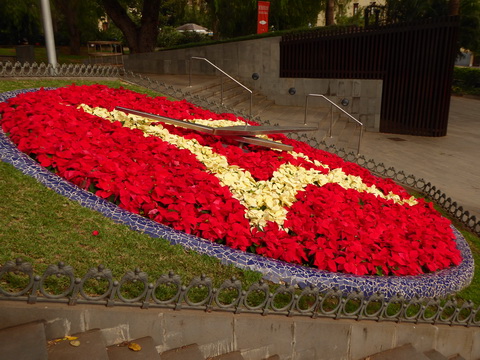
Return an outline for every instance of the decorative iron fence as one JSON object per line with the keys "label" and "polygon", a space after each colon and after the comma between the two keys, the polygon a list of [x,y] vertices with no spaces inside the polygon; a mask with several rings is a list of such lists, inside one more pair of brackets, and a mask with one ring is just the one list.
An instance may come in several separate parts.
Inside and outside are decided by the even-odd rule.
{"label": "decorative iron fence", "polygon": [[0,77],[119,77],[124,72],[123,68],[111,66],[94,65],[74,64],[64,64],[54,67],[50,64],[40,63],[41,64],[35,63],[30,64],[27,62],[23,63],[17,62],[13,63],[8,61],[6,62],[0,62]]}
{"label": "decorative iron fence", "polygon": [[416,23],[402,23],[361,29],[357,27],[339,28],[328,31],[314,31],[306,33],[283,36],[280,45],[280,76],[302,78],[383,79],[380,132],[426,136],[446,136],[454,62],[457,51],[458,25],[458,17],[426,19]]}
{"label": "decorative iron fence", "polygon": [[[82,277],[75,277],[75,269],[61,262],[55,265],[49,265],[43,274],[35,274],[32,264],[18,259],[14,261],[7,261],[0,269],[0,300],[26,301],[31,304],[45,302],[65,303],[70,305],[83,304],[95,304],[109,307],[118,306],[131,306],[145,309],[154,308],[203,310],[208,312],[219,311],[237,313],[267,314],[316,318],[346,319],[456,325],[463,326],[480,326],[480,308],[475,308],[472,302],[457,303],[455,299],[432,299],[414,298],[406,301],[401,295],[387,300],[379,293],[367,297],[360,291],[353,292],[345,296],[336,288],[322,293],[316,287],[306,287],[302,289],[286,284],[273,286],[261,281],[245,288],[239,280],[233,278],[225,281],[218,287],[214,287],[212,279],[204,276],[197,276],[185,285],[179,276],[173,273],[165,274],[150,282],[148,274],[138,269],[126,272],[120,280],[116,280],[111,271],[101,265],[88,271]],[[92,285],[103,284],[103,293],[92,292]],[[62,289],[55,291],[55,284],[62,281]]]}

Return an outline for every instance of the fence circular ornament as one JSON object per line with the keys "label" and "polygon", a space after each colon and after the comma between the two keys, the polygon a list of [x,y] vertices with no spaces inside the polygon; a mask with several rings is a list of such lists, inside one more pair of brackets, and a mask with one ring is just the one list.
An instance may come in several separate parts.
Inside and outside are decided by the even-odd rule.
{"label": "fence circular ornament", "polygon": [[[255,310],[264,308],[269,300],[270,296],[270,290],[268,285],[262,281],[258,281],[260,282],[255,283],[246,291],[244,299],[244,303],[245,307],[249,310]],[[254,299],[257,295],[261,297],[261,301]]]}
{"label": "fence circular ornament", "polygon": [[[216,305],[222,308],[229,308],[233,306],[238,306],[241,300],[242,292],[242,286],[240,281],[235,278],[231,278],[224,281],[218,289],[214,296]],[[231,298],[230,302],[222,301],[223,297],[227,298],[230,296]]]}
{"label": "fence circular ornament", "polygon": [[[200,277],[196,277],[191,281],[189,285],[185,290],[184,294],[184,299],[187,304],[191,306],[198,306],[207,304],[212,296],[213,286],[211,279],[202,274]],[[195,297],[199,298],[196,300],[193,298]]]}
{"label": "fence circular ornament", "polygon": [[[296,304],[296,310],[302,313],[308,313],[313,312],[318,304],[319,300],[319,289],[311,285],[304,288],[299,296],[298,296]],[[308,308],[306,305],[309,305]],[[301,305],[304,304],[305,302],[305,305]]]}
{"label": "fence circular ornament", "polygon": [[[23,261],[21,258],[18,258],[14,261],[7,261],[0,269],[0,293],[6,296],[11,297],[16,297],[21,296],[25,294],[32,288],[34,281],[33,268],[31,264]],[[22,274],[28,278],[28,284],[24,288],[20,290],[15,292],[4,290],[1,286],[1,281],[9,275],[7,274],[14,274],[18,275]]]}
{"label": "fence circular ornament", "polygon": [[[285,282],[302,287],[310,285],[317,286],[322,293],[333,287],[337,287],[341,293],[348,293],[360,289],[366,296],[379,292],[384,293],[386,300],[400,293],[404,298],[411,298],[417,296],[427,297],[442,296],[458,291],[470,282],[473,275],[473,259],[467,243],[460,233],[453,228],[457,245],[463,259],[460,265],[435,272],[416,276],[360,276],[348,274],[334,273],[298,265],[294,265],[233,249],[178,231],[122,209],[109,202],[83,190],[60,178],[42,167],[31,158],[20,152],[5,134],[0,130],[0,159],[15,166],[19,170],[35,178],[39,181],[57,192],[74,200],[85,206],[99,211],[118,222],[129,225],[132,229],[143,232],[155,237],[162,237],[168,240],[173,244],[179,244],[203,254],[216,257],[227,264],[233,264],[239,267],[262,272],[266,279],[276,282]],[[37,90],[30,89],[0,94],[0,103],[21,93]],[[365,163],[366,168],[374,169],[377,164],[371,159]],[[460,210],[454,202],[456,211]],[[145,293],[148,288],[145,282]]]}
{"label": "fence circular ornament", "polygon": [[342,306],[342,293],[338,288],[334,288],[328,291],[327,291],[320,303],[320,309],[322,314],[333,315],[337,313]]}
{"label": "fence circular ornament", "polygon": [[[272,309],[278,312],[285,311],[290,309],[295,300],[295,288],[289,285],[285,285],[281,284],[275,291],[272,295],[271,301],[271,305]],[[279,303],[286,303],[282,306],[277,306],[277,300]],[[288,298],[288,302],[285,301],[284,297]]]}
{"label": "fence circular ornament", "polygon": [[[149,288],[148,278],[148,274],[141,271],[138,268],[132,271],[129,271],[124,275],[120,281],[117,286],[117,295],[123,302],[128,303],[134,303],[144,298]],[[122,292],[122,287],[124,291],[127,286],[134,286],[132,287],[140,286],[143,288],[140,293],[136,296],[131,297],[126,297]]]}
{"label": "fence circular ornament", "polygon": [[[152,297],[157,304],[172,304],[179,299],[182,289],[182,284],[180,276],[170,271],[168,275],[164,274],[159,277],[154,285],[152,293]],[[160,298],[157,295],[157,291],[164,291],[166,294],[165,298]]]}
{"label": "fence circular ornament", "polygon": [[[64,297],[68,294],[73,290],[75,283],[74,270],[71,266],[67,265],[60,261],[57,265],[49,265],[47,269],[44,273],[40,279],[39,284],[39,289],[42,294],[47,298],[52,299],[59,299]],[[56,294],[51,293],[46,289],[47,283],[50,278],[53,281],[58,278],[60,282],[62,278],[68,281],[68,286],[65,286],[65,290],[63,292]]]}
{"label": "fence circular ornament", "polygon": [[375,293],[365,301],[364,314],[367,318],[379,318],[379,317],[384,309],[385,305],[385,297],[380,293]]}
{"label": "fence circular ornament", "polygon": [[[80,291],[79,289],[81,295],[84,299],[89,300],[95,301],[104,299],[111,294],[111,292],[114,286],[113,281],[113,276],[111,270],[107,269],[102,265],[100,265],[96,268],[90,268],[87,273],[80,281]],[[103,281],[107,281],[108,285],[104,293],[96,296],[93,296],[86,293],[85,290],[86,283],[91,280],[98,281],[98,282]]]}

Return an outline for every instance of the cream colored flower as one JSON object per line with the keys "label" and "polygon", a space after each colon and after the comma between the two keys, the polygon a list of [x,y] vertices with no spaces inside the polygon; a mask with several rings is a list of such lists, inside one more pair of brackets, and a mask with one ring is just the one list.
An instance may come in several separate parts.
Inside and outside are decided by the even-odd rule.
{"label": "cream colored flower", "polygon": [[[364,183],[361,177],[345,174],[341,168],[334,169],[325,174],[315,169],[308,169],[288,163],[281,164],[268,181],[256,181],[249,171],[243,169],[236,165],[230,165],[226,157],[215,152],[210,147],[201,145],[197,140],[185,138],[171,133],[160,125],[151,126],[156,121],[133,115],[128,115],[120,111],[109,112],[102,108],[91,108],[86,105],[79,105],[84,111],[112,121],[120,121],[126,127],[142,130],[146,136],[156,136],[182,149],[186,149],[193,153],[199,161],[205,165],[209,172],[216,176],[222,185],[229,187],[233,197],[239,201],[247,209],[245,215],[249,220],[252,226],[264,227],[269,220],[275,222],[282,227],[286,219],[289,207],[295,202],[297,193],[310,184],[322,186],[328,183],[335,183],[346,189],[352,189],[362,192],[366,192],[385,199],[391,200],[399,204],[415,205],[417,202],[414,197],[402,201],[399,196],[391,192],[385,196],[375,185],[368,186]],[[238,125],[238,122],[227,120],[213,120],[193,119],[188,121],[213,127],[222,127]],[[327,169],[330,168],[316,160],[312,160],[304,154],[291,151],[291,155],[297,158],[302,158],[320,167]]]}

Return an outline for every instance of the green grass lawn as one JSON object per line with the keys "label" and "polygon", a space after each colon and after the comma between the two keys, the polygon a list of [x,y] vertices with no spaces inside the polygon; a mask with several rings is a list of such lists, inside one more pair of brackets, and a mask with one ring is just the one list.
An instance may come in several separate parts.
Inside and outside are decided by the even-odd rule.
{"label": "green grass lawn", "polygon": [[[37,273],[43,272],[47,266],[62,261],[77,270],[77,276],[83,276],[89,268],[103,264],[113,272],[115,278],[119,280],[124,273],[137,267],[151,275],[150,281],[154,281],[159,276],[172,270],[187,281],[203,273],[219,282],[234,276],[249,283],[261,279],[258,273],[241,271],[231,266],[225,266],[215,259],[184,250],[181,246],[173,246],[165,240],[154,238],[131,230],[126,226],[117,224],[99,213],[85,208],[45,187],[32,178],[26,176],[9,164],[0,162],[0,195],[2,199],[0,206],[0,241],[2,245],[0,251],[0,264],[19,257],[34,264]],[[93,231],[98,231],[98,235],[93,235]]]}
{"label": "green grass lawn", "polygon": [[[80,55],[71,55],[68,47],[57,47],[56,52],[57,60],[59,64],[83,64],[84,60],[88,59],[87,48],[86,46],[81,48]],[[46,48],[41,46],[34,46],[35,60],[36,63],[48,63],[48,58]],[[0,56],[16,56],[16,51],[14,47],[0,47]]]}
{"label": "green grass lawn", "polygon": [[[166,240],[152,238],[144,234],[134,232],[125,226],[117,224],[97,212],[84,208],[46,188],[30,177],[26,176],[9,164],[0,162],[0,264],[20,257],[33,263],[37,274],[43,272],[48,265],[62,261],[78,270],[76,276],[83,276],[88,269],[102,264],[111,269],[117,281],[127,271],[138,267],[150,275],[149,281],[153,281],[160,275],[172,270],[187,281],[201,274],[211,277],[216,285],[233,276],[239,279],[247,286],[261,278],[260,274],[250,271],[243,271],[230,266],[222,265],[218,260],[187,251],[179,246],[172,246]],[[466,231],[462,231],[470,245],[476,261],[475,276],[471,285],[457,295],[460,300],[471,300],[480,306],[480,238]],[[65,86],[73,82],[66,80],[22,80],[0,80],[0,92],[24,88],[51,87]],[[126,84],[120,81],[102,81],[103,84],[113,87],[123,86],[132,90],[155,96],[160,94],[138,87]],[[92,81],[75,81],[76,84],[92,84]],[[99,235],[93,235],[93,231],[98,231]]]}
{"label": "green grass lawn", "polygon": [[[137,267],[151,275],[149,281],[153,281],[159,276],[172,270],[186,281],[190,281],[193,277],[204,274],[214,279],[216,285],[232,277],[240,279],[246,286],[261,279],[261,274],[251,271],[243,271],[232,266],[224,266],[216,259],[185,250],[180,246],[172,246],[166,240],[154,238],[131,230],[126,226],[117,224],[99,213],[85,208],[57,194],[8,164],[0,162],[0,240],[0,264],[19,257],[33,263],[37,273],[43,272],[47,266],[62,261],[77,270],[77,276],[83,276],[89,268],[103,264],[113,272],[115,278],[119,280],[124,273]],[[30,80],[8,81],[4,80],[0,82],[0,92],[23,88],[50,87],[66,86],[73,81],[45,80],[38,81]],[[155,96],[160,94],[116,81],[104,81],[103,84],[113,87],[123,86],[133,90]],[[92,81],[75,81],[76,84],[92,84]],[[99,231],[98,235],[94,236],[92,231]]]}

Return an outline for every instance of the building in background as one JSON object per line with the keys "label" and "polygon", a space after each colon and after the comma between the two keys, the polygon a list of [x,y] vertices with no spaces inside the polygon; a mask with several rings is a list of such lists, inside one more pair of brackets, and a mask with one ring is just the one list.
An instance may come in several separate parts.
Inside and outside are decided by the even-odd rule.
{"label": "building in background", "polygon": [[[374,5],[385,6],[385,0],[375,1],[373,2],[369,0],[338,0],[335,5],[334,10],[335,23],[339,17],[347,18],[358,16],[363,17],[363,12],[366,7],[370,5]],[[317,26],[325,26],[325,10],[319,13],[317,20]]]}

